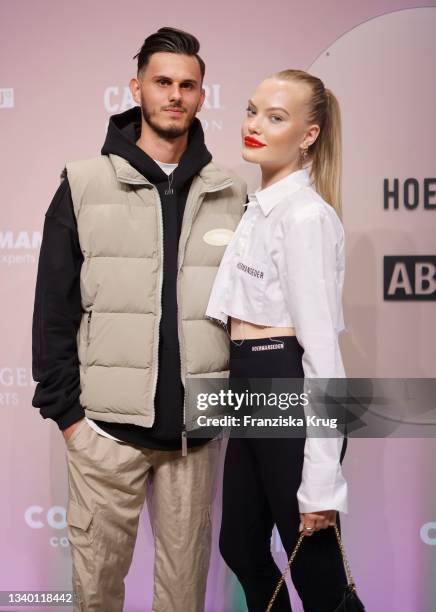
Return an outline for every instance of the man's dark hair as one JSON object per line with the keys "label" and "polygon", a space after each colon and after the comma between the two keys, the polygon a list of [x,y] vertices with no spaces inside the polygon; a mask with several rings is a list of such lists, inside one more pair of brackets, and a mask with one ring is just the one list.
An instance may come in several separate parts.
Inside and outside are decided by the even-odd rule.
{"label": "man's dark hair", "polygon": [[147,37],[138,53],[134,56],[133,60],[137,58],[137,69],[138,75],[147,65],[152,54],[159,52],[165,52],[195,56],[199,63],[202,80],[205,74],[205,64],[198,54],[200,47],[200,43],[196,37],[184,31],[169,27],[163,27],[153,34]]}

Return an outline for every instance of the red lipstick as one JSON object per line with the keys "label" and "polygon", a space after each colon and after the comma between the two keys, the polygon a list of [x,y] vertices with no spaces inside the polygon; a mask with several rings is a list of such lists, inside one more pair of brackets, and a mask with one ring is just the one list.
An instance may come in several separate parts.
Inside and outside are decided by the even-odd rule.
{"label": "red lipstick", "polygon": [[253,137],[251,136],[247,136],[245,137],[244,138],[244,142],[245,146],[253,148],[261,148],[267,145],[259,141]]}

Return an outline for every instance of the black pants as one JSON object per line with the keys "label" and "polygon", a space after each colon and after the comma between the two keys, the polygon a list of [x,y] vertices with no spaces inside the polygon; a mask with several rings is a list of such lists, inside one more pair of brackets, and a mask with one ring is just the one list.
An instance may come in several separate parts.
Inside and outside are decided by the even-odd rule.
{"label": "black pants", "polygon": [[[276,525],[288,557],[299,536],[300,517],[296,494],[300,484],[304,455],[305,438],[277,439],[243,439],[231,438],[228,445],[224,470],[222,523],[220,537],[220,548],[223,558],[237,576],[243,587],[249,612],[264,612],[281,575],[281,570],[276,566],[270,550],[272,529]],[[305,538],[291,568],[292,581],[303,603],[305,612],[332,612],[340,602],[347,580],[334,530],[330,527]],[[282,338],[285,348],[277,350],[252,351],[253,345],[272,345],[271,340],[247,340],[240,346],[231,345],[230,378],[304,378],[301,360],[303,350],[295,337]],[[291,606],[287,587],[283,585],[272,609],[277,612],[291,612]]]}

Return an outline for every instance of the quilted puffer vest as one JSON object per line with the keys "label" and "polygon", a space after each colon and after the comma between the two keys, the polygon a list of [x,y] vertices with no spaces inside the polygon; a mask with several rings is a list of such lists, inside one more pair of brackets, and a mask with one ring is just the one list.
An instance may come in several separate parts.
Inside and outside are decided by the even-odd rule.
{"label": "quilted puffer vest", "polygon": [[[158,371],[158,356],[163,266],[163,232],[161,208],[157,189],[120,156],[110,155],[88,160],[68,163],[66,167],[77,221],[80,244],[84,259],[81,271],[81,293],[83,314],[77,338],[80,367],[81,389],[80,401],[88,418],[151,427],[154,421],[154,400]],[[224,377],[228,374],[228,338],[225,330],[205,318],[205,312],[214,279],[228,240],[241,218],[246,198],[245,184],[209,162],[194,179],[187,199],[179,243],[177,288],[179,337],[182,381],[191,376]]]}

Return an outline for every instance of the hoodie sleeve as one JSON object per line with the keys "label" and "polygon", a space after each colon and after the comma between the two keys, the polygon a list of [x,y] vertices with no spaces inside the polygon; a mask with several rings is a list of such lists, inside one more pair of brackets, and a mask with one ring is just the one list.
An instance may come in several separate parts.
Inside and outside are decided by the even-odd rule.
{"label": "hoodie sleeve", "polygon": [[45,216],[43,235],[39,259],[34,306],[32,334],[32,359],[33,377],[37,384],[32,403],[34,407],[39,408],[42,418],[52,418],[62,430],[84,417],[84,410],[79,402],[80,388],[80,380],[76,338],[82,314],[80,287],[80,273],[83,257],[80,247],[70,188],[67,178],[64,178],[55,195]]}

